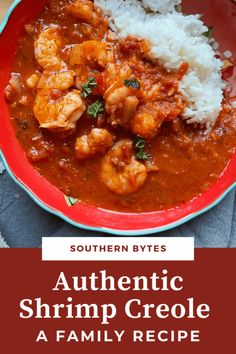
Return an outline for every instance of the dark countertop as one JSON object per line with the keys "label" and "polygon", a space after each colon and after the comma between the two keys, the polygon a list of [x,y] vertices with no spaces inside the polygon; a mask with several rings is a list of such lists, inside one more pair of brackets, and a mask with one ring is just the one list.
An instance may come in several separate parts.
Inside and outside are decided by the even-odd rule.
{"label": "dark countertop", "polygon": [[[103,234],[86,231],[76,228],[68,224],[56,217],[46,212],[36,205],[21,188],[16,185],[4,170],[0,176],[0,232],[10,247],[31,248],[41,247],[41,236],[79,236],[106,236]],[[225,248],[232,247],[236,247],[236,194],[234,190],[216,207],[205,214],[178,228],[156,235],[157,236],[170,236],[174,237],[181,236],[195,236],[195,247],[220,247]]]}

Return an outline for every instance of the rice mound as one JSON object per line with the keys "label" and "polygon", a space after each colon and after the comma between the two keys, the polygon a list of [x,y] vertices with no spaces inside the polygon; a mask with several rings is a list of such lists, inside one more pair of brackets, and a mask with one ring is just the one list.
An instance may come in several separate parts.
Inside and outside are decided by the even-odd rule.
{"label": "rice mound", "polygon": [[149,40],[152,46],[149,55],[150,59],[157,59],[166,69],[171,70],[178,69],[183,62],[188,62],[190,66],[188,73],[183,78],[180,88],[181,92],[189,103],[183,115],[187,122],[194,123],[204,124],[208,127],[214,124],[222,108],[223,92],[223,83],[221,75],[222,62],[215,57],[215,53],[204,33],[209,30],[200,19],[200,15],[185,15],[175,10],[176,5],[180,4],[182,0],[95,0],[95,4],[101,8],[109,17],[111,28],[116,31],[120,37],[124,37],[128,35],[132,35]]}
{"label": "rice mound", "polygon": [[144,7],[152,11],[156,12],[165,13],[169,12],[174,11],[176,6],[181,4],[182,0],[163,0],[159,1],[151,0],[143,0],[142,2]]}

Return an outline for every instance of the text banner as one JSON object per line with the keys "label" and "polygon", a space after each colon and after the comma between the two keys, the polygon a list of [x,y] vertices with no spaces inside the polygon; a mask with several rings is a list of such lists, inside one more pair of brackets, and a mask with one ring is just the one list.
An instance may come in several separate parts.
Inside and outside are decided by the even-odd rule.
{"label": "text banner", "polygon": [[73,261],[77,260],[86,261],[99,261],[103,260],[112,261],[168,261],[194,261],[194,238],[189,237],[167,238],[154,238],[150,237],[140,238],[125,237],[103,238],[84,237],[74,238],[63,238],[53,237],[51,238],[43,238],[42,247],[42,259],[45,261]]}

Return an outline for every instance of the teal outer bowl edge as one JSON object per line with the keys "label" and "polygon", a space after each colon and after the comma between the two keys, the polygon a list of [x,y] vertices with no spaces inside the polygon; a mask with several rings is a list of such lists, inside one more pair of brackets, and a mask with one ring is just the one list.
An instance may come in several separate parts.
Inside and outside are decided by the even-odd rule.
{"label": "teal outer bowl edge", "polygon": [[[131,231],[121,230],[117,230],[105,228],[99,227],[101,228],[90,227],[76,222],[70,219],[65,215],[59,212],[55,211],[46,205],[34,194],[24,185],[22,184],[12,172],[1,150],[0,151],[0,156],[7,171],[10,176],[15,182],[18,185],[25,191],[36,204],[46,211],[62,219],[73,226],[79,228],[90,231],[97,232],[102,232],[115,235],[122,236],[137,236],[148,235],[162,232],[170,230],[180,226],[189,221],[207,212],[213,208],[221,202],[236,186],[236,182],[231,185],[222,195],[211,204],[205,208],[196,213],[191,214],[188,216],[176,222],[160,227],[150,229],[142,230]],[[0,34],[2,33],[6,26],[9,18],[12,13],[21,0],[15,0],[9,8],[0,26]]]}

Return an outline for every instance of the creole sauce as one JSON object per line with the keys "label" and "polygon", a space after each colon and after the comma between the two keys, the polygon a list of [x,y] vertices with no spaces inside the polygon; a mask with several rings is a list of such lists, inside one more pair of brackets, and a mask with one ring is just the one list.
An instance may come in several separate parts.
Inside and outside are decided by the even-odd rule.
{"label": "creole sauce", "polygon": [[[126,196],[118,196],[110,192],[100,179],[100,168],[102,156],[97,156],[87,161],[77,161],[75,154],[75,142],[77,137],[89,132],[97,123],[85,116],[78,121],[76,133],[67,136],[62,133],[53,133],[39,128],[39,125],[33,114],[33,105],[36,94],[24,84],[24,93],[23,100],[9,102],[9,107],[16,134],[29,160],[39,172],[66,195],[77,198],[84,203],[112,210],[127,212],[141,212],[156,211],[174,207],[191,200],[212,185],[225,169],[236,145],[236,114],[234,109],[228,105],[226,100],[223,110],[214,128],[207,132],[203,129],[187,125],[179,119],[164,124],[159,134],[149,143],[148,147],[158,168],[158,172],[149,174],[144,186],[136,193]],[[56,24],[60,26],[65,46],[75,43],[79,43],[89,39],[101,39],[104,34],[104,28],[107,24],[103,23],[102,29],[94,28],[87,24],[81,23],[61,10],[66,1],[59,1],[53,0],[44,10],[39,19],[26,27],[26,33],[20,41],[13,66],[12,71],[21,74],[23,84],[39,68],[34,56],[34,42],[37,37],[42,26]],[[134,138],[128,131],[121,128],[115,131],[117,139],[125,137]],[[113,129],[107,126],[110,131]],[[62,52],[62,56],[67,54]]]}

